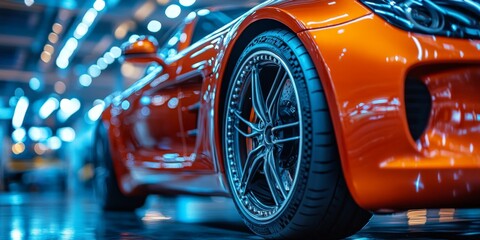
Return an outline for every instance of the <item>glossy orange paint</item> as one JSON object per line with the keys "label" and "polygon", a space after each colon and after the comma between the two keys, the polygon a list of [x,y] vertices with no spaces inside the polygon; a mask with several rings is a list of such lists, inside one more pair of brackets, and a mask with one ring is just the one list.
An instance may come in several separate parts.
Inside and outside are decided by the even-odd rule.
{"label": "glossy orange paint", "polygon": [[[479,111],[480,99],[471,92],[478,91],[480,60],[480,41],[445,38],[405,32],[389,25],[377,16],[371,14],[353,21],[328,28],[318,29],[301,33],[300,37],[306,42],[314,42],[310,50],[313,56],[318,52],[316,63],[326,86],[329,90],[329,106],[338,114],[332,114],[341,155],[344,172],[350,190],[359,205],[368,209],[402,209],[446,206],[459,207],[475,206],[479,203],[480,181],[480,153],[477,146],[479,135],[474,126],[479,126],[478,121],[463,122],[459,125],[446,118],[450,114],[472,114]],[[433,94],[433,107],[430,125],[419,142],[415,142],[410,135],[406,118],[404,99],[404,90],[405,80],[412,74],[423,80]],[[451,94],[450,99],[441,94]]]}
{"label": "glossy orange paint", "polygon": [[[191,193],[228,195],[223,168],[221,140],[221,103],[222,82],[228,81],[226,69],[238,46],[251,25],[263,20],[276,21],[297,34],[306,47],[315,63],[323,85],[332,116],[345,177],[350,191],[359,205],[369,210],[388,210],[431,207],[458,207],[477,206],[480,201],[480,181],[479,118],[480,110],[479,87],[480,41],[455,39],[410,33],[391,26],[356,1],[300,1],[296,0],[261,4],[250,12],[200,41],[191,45],[189,36],[180,45],[178,54],[166,59],[164,68],[146,76],[113,100],[102,116],[104,124],[108,126],[112,152],[122,191],[128,194],[141,194],[147,191],[182,191]],[[405,78],[413,76],[426,83],[432,94],[433,107],[429,126],[419,141],[415,142],[410,135],[405,113],[404,94]],[[187,21],[184,30],[185,35],[191,36],[196,21]],[[150,97],[152,102],[143,107],[141,97]],[[196,137],[191,133],[196,127]],[[143,116],[146,111],[152,115]]]}

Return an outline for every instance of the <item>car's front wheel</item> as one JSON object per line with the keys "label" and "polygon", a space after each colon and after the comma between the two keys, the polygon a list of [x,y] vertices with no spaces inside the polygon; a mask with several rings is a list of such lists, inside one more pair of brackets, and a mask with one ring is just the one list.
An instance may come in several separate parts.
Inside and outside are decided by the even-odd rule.
{"label": "car's front wheel", "polygon": [[361,229],[368,221],[371,215],[356,204],[348,191],[342,172],[334,133],[326,100],[318,74],[305,48],[295,35],[285,30],[276,30],[262,33],[247,46],[236,65],[227,93],[223,129],[223,149],[226,173],[234,202],[249,228],[255,233],[267,238],[338,238],[350,235]]}

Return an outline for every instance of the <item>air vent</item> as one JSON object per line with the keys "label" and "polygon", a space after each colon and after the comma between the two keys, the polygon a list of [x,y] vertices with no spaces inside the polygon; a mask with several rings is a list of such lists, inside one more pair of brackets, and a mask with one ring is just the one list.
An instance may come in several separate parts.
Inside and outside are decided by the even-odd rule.
{"label": "air vent", "polygon": [[413,79],[415,80],[410,79],[405,82],[405,100],[407,119],[410,132],[412,137],[415,141],[419,139],[427,127],[428,124],[432,106],[432,101],[430,93],[427,87],[424,83],[419,80]]}

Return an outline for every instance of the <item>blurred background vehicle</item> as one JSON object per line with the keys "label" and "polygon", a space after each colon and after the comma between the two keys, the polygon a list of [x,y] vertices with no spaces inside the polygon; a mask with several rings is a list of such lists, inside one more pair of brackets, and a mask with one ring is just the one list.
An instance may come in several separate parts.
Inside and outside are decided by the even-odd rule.
{"label": "blurred background vehicle", "polygon": [[[72,0],[58,1],[36,0],[9,0],[0,2],[0,82],[0,138],[2,142],[0,168],[0,190],[33,190],[51,186],[56,190],[88,186],[93,175],[91,142],[94,125],[99,116],[104,105],[104,98],[112,94],[120,92],[130,85],[148,70],[147,66],[128,63],[121,64],[117,60],[121,55],[120,45],[127,40],[134,41],[139,35],[148,34],[156,36],[161,44],[168,45],[169,37],[175,35],[173,31],[189,13],[195,10],[222,8],[230,6],[255,4],[260,1],[231,0],[227,1],[203,0],[136,0],[130,1],[108,0],[96,0],[82,1]],[[212,15],[204,22],[196,35],[201,37],[231,20],[228,10],[223,16]],[[160,54],[176,54],[171,51]]]}

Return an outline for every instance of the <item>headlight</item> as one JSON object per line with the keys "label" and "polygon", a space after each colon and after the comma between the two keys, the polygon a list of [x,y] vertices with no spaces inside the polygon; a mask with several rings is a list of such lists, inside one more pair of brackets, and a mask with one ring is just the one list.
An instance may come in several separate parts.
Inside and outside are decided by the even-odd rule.
{"label": "headlight", "polygon": [[430,0],[359,0],[364,4],[371,9],[377,14],[393,25],[400,28],[408,31],[452,37],[461,38],[469,38],[480,39],[480,3],[476,0],[438,0],[434,1]]}

